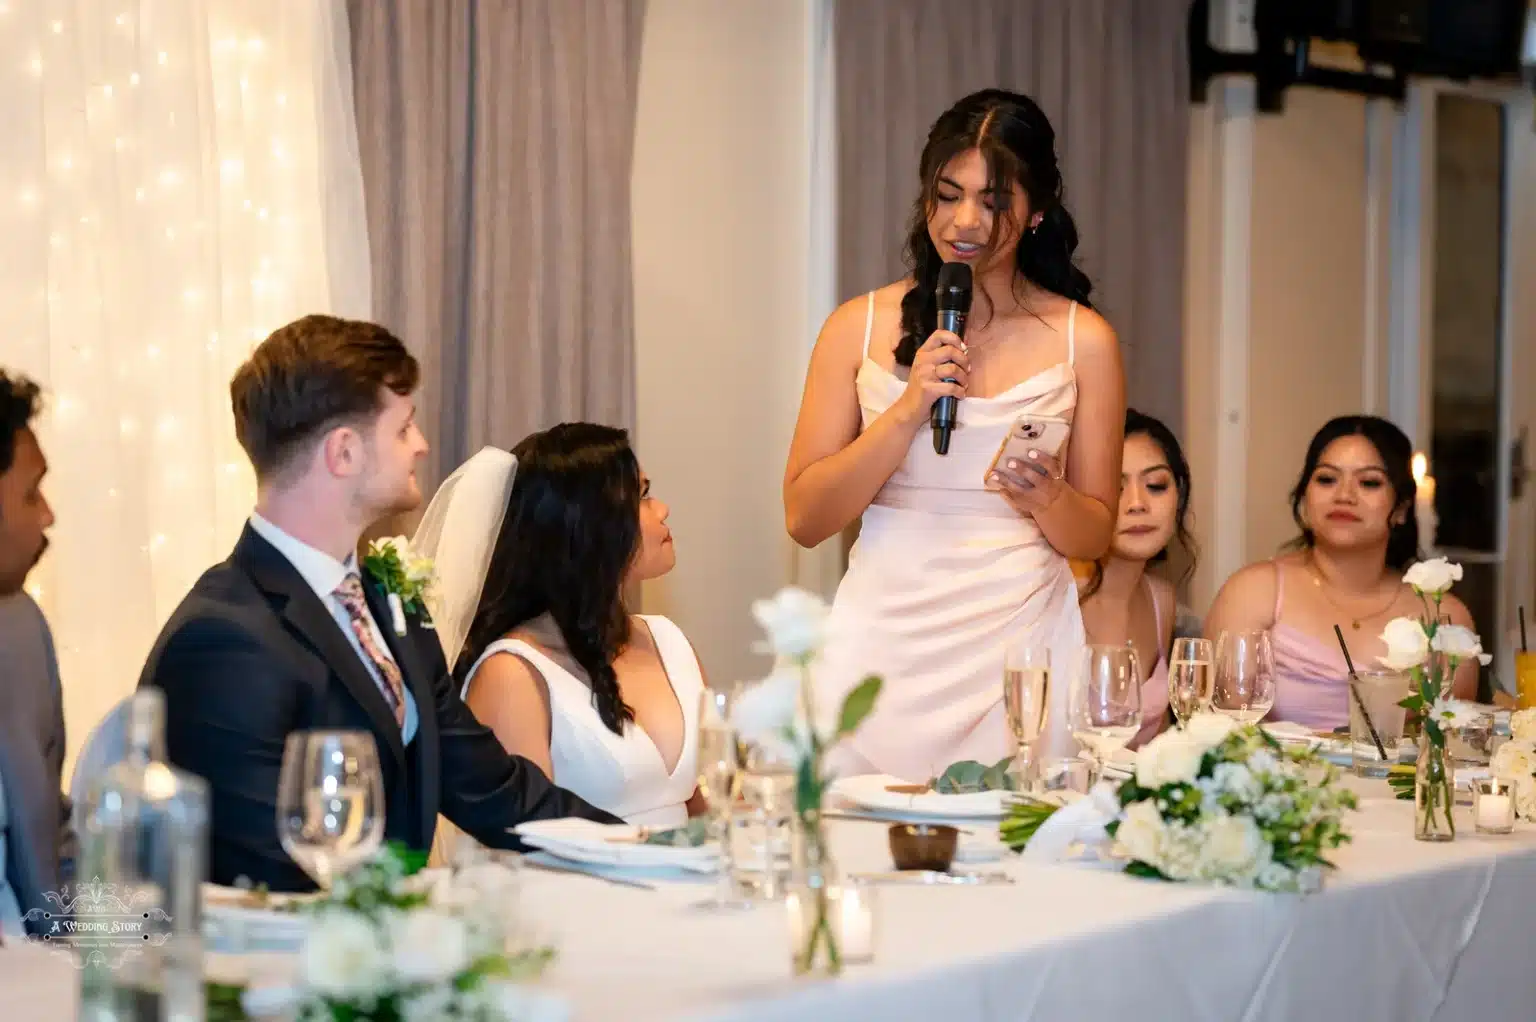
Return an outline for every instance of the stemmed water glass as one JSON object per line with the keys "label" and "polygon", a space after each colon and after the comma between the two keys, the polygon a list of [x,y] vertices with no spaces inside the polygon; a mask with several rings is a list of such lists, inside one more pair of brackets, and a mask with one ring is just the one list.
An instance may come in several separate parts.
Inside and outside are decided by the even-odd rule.
{"label": "stemmed water glass", "polygon": [[1271,639],[1268,631],[1234,631],[1221,633],[1216,646],[1216,668],[1211,700],[1212,709],[1232,717],[1240,724],[1254,723],[1264,718],[1273,706],[1275,695],[1275,685]]}
{"label": "stemmed water glass", "polygon": [[280,770],[277,799],[278,836],[285,851],[321,888],[328,891],[336,878],[371,857],[382,843],[386,813],[375,739],[364,731],[314,731],[292,732],[286,739]]}
{"label": "stemmed water glass", "polygon": [[714,898],[695,904],[696,908],[715,911],[731,910],[749,907],[754,903],[740,896],[734,852],[734,819],[743,761],[742,751],[736,731],[730,722],[732,698],[730,693],[706,688],[700,698],[697,752],[697,780],[700,791],[707,801],[719,844],[719,877]]}
{"label": "stemmed water glass", "polygon": [[1122,646],[1090,644],[1083,647],[1078,674],[1073,680],[1069,712],[1073,737],[1088,750],[1094,766],[1094,783],[1101,777],[1104,764],[1136,735],[1141,725],[1141,670],[1134,648],[1129,645]]}
{"label": "stemmed water glass", "polygon": [[1175,638],[1170,654],[1168,671],[1169,703],[1180,728],[1184,727],[1192,716],[1206,708],[1211,697],[1214,668],[1213,646],[1209,640],[1202,638]]}

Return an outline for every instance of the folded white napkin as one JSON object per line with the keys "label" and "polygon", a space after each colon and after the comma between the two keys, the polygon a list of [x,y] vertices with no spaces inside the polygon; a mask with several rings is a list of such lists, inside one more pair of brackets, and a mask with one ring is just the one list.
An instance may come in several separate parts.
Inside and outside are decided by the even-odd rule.
{"label": "folded white napkin", "polygon": [[1101,782],[1086,795],[1066,805],[1048,817],[1031,838],[1020,856],[1026,861],[1041,862],[1056,862],[1064,860],[1073,845],[1079,843],[1091,846],[1100,845],[1109,839],[1104,828],[1118,816],[1120,809],[1113,785]]}

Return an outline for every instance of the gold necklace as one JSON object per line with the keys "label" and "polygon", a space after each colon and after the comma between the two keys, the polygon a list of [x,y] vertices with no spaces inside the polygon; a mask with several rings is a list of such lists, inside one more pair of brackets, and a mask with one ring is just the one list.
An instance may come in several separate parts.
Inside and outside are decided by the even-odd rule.
{"label": "gold necklace", "polygon": [[1307,562],[1307,570],[1315,586],[1326,601],[1349,620],[1352,630],[1361,631],[1363,621],[1376,617],[1391,609],[1401,595],[1400,590],[1394,592],[1386,604],[1369,614],[1357,616],[1353,614],[1330,595],[1313,558],[1308,555]]}

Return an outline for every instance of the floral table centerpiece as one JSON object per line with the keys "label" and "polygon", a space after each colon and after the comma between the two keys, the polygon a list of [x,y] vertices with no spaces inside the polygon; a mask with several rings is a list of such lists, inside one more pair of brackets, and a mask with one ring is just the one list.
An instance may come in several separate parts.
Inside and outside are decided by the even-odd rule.
{"label": "floral table centerpiece", "polygon": [[328,893],[298,909],[311,917],[292,986],[245,988],[212,983],[207,986],[209,1022],[277,1018],[308,1022],[561,1022],[569,1015],[565,1001],[521,985],[538,977],[554,957],[549,947],[514,948],[515,873],[491,862],[454,871],[422,871],[427,856],[391,842],[372,859],[337,879]]}
{"label": "floral table centerpiece", "polygon": [[1337,770],[1309,749],[1283,745],[1257,725],[1240,726],[1224,715],[1200,712],[1182,729],[1162,733],[1137,752],[1134,775],[1115,788],[1106,782],[1066,808],[1029,796],[1014,801],[999,830],[1004,843],[1032,858],[1059,858],[1075,843],[1102,846],[1109,856],[1123,858],[1128,874],[1171,881],[1202,882],[1269,891],[1306,893],[1318,889],[1328,868],[1327,852],[1350,840],[1343,826],[1343,812],[1356,806],[1355,796],[1338,782]]}
{"label": "floral table centerpiece", "polygon": [[1441,557],[1414,564],[1403,578],[1418,596],[1424,609],[1422,618],[1398,617],[1389,622],[1381,635],[1389,650],[1379,661],[1389,669],[1408,672],[1412,682],[1410,694],[1400,703],[1420,723],[1420,738],[1413,788],[1416,839],[1443,842],[1455,839],[1454,805],[1455,801],[1454,770],[1445,731],[1473,722],[1478,712],[1475,707],[1452,698],[1452,685],[1458,664],[1473,657],[1485,665],[1492,659],[1482,651],[1479,636],[1469,628],[1448,623],[1442,614],[1442,602],[1453,584],[1464,576],[1462,567]]}
{"label": "floral table centerpiece", "polygon": [[768,637],[758,648],[775,656],[775,667],[767,677],[744,688],[733,704],[731,722],[741,740],[753,744],[795,764],[795,813],[805,872],[804,940],[795,948],[794,965],[797,973],[822,972],[834,976],[842,970],[842,956],[831,914],[830,886],[837,877],[821,818],[826,791],[832,780],[825,757],[836,744],[854,732],[873,709],[882,684],[880,677],[868,676],[846,694],[834,721],[818,716],[813,671],[826,639],[827,605],[818,596],[790,586],[770,599],[754,602],[753,615]]}
{"label": "floral table centerpiece", "polygon": [[1498,748],[1490,761],[1490,771],[1495,777],[1513,784],[1516,815],[1523,820],[1536,822],[1536,708],[1529,708],[1512,713],[1510,723],[1511,738]]}

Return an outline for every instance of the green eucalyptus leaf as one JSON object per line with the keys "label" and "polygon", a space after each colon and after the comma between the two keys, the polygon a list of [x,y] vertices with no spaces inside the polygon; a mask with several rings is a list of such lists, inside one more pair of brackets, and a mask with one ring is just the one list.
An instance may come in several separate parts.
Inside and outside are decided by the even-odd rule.
{"label": "green eucalyptus leaf", "polygon": [[873,709],[883,683],[879,676],[872,675],[867,677],[847,695],[842,706],[837,733],[840,738],[854,732]]}

